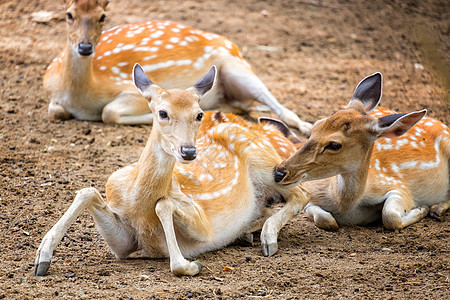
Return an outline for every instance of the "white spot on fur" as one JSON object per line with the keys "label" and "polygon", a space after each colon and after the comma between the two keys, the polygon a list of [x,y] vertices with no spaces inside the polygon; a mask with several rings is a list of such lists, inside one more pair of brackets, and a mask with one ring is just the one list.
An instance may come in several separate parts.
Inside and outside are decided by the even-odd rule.
{"label": "white spot on fur", "polygon": [[442,136],[439,136],[436,140],[434,146],[436,152],[436,156],[434,161],[422,162],[420,163],[419,168],[422,169],[431,169],[436,168],[438,167],[440,162],[439,149],[440,139],[441,141]]}

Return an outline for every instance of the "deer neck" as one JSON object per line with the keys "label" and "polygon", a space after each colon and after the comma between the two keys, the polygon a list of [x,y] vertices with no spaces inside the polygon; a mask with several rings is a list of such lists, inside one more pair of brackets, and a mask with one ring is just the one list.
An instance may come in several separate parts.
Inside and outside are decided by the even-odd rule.
{"label": "deer neck", "polygon": [[69,42],[65,46],[64,54],[60,76],[62,77],[62,81],[66,87],[70,87],[71,93],[77,93],[81,90],[85,91],[88,86],[95,85],[95,80],[93,70],[93,54],[88,57],[81,57],[71,46]]}
{"label": "deer neck", "polygon": [[143,201],[152,207],[156,204],[156,201],[168,195],[172,187],[172,177],[176,159],[162,148],[161,143],[161,135],[156,125],[154,125],[148,141],[138,161],[136,169],[137,170],[136,181],[140,195],[137,197],[138,201]]}
{"label": "deer neck", "polygon": [[368,150],[363,160],[357,169],[353,171],[339,174],[332,178],[329,186],[331,199],[337,199],[337,208],[339,212],[344,212],[349,210],[357,204],[364,194],[365,188],[366,188],[371,156],[373,149],[373,145],[371,145]]}

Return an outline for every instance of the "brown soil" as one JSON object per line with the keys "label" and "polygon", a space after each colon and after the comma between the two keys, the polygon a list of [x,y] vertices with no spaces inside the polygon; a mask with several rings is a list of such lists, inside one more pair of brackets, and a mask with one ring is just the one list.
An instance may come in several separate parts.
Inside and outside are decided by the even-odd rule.
{"label": "brown soil", "polygon": [[[118,126],[73,120],[51,124],[47,115],[48,97],[42,89],[42,79],[47,65],[62,49],[65,39],[65,24],[59,20],[44,24],[32,22],[31,13],[41,10],[54,11],[64,18],[63,1],[23,1],[13,0],[0,3],[0,121],[0,232],[1,241],[0,298],[121,298],[125,299],[160,298],[271,298],[278,299],[301,298],[385,298],[450,299],[450,221],[438,222],[428,218],[397,233],[385,231],[380,223],[370,227],[343,227],[337,232],[323,232],[301,215],[292,220],[280,233],[278,253],[269,259],[261,255],[259,240],[251,247],[233,246],[197,257],[205,266],[201,274],[193,278],[178,278],[170,273],[168,260],[115,259],[93,225],[92,219],[86,211],[72,227],[57,249],[48,276],[37,278],[32,276],[35,253],[41,239],[72,202],[75,192],[83,187],[94,186],[104,193],[104,183],[113,171],[136,160],[150,131],[150,126]],[[385,77],[382,105],[402,112],[428,108],[429,115],[449,124],[450,6],[447,0],[367,1],[281,1],[224,1],[210,0],[188,1],[117,1],[112,1],[106,27],[128,22],[162,19],[170,19],[227,36],[237,43],[258,74],[278,99],[306,120],[313,121],[326,116],[346,104],[360,78],[380,70]],[[234,267],[233,271],[224,271],[224,266]]]}

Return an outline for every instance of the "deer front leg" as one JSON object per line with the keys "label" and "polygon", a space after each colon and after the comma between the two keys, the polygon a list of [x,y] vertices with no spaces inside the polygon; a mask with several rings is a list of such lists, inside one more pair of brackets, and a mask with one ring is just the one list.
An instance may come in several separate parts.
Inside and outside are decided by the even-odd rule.
{"label": "deer front leg", "polygon": [[382,216],[384,226],[388,229],[391,230],[399,231],[405,227],[417,222],[424,218],[428,213],[430,208],[426,207],[421,207],[413,208],[413,203],[410,195],[407,191],[399,190],[393,190],[386,193],[387,198],[383,207]]}
{"label": "deer front leg", "polygon": [[334,231],[338,230],[339,227],[335,219],[330,212],[327,211],[322,208],[321,207],[310,202],[311,203],[308,203],[304,209],[304,212],[308,218],[314,222],[317,227],[326,230],[330,231]]}
{"label": "deer front leg", "polygon": [[439,221],[444,221],[444,217],[446,212],[450,206],[450,196],[449,194],[446,201],[442,203],[435,205],[431,206],[430,209],[430,216],[435,219]]}
{"label": "deer front leg", "polygon": [[202,267],[201,263],[197,261],[190,262],[184,258],[179,248],[175,233],[174,227],[173,216],[176,206],[171,199],[167,198],[161,198],[157,203],[155,209],[157,215],[162,225],[164,232],[169,253],[170,259],[170,266],[171,270],[175,275],[180,276],[184,275],[193,276],[197,274],[201,271]]}
{"label": "deer front leg", "polygon": [[70,226],[83,211],[86,207],[94,218],[97,228],[105,239],[113,252],[119,257],[124,257],[135,250],[137,245],[134,236],[129,228],[122,223],[119,219],[108,207],[97,190],[94,188],[86,188],[79,191],[75,197],[74,201],[66,212],[44,237],[37,251],[34,276],[42,276],[46,274],[50,266],[51,259],[57,246]]}
{"label": "deer front leg", "polygon": [[146,100],[140,94],[126,91],[120,94],[111,102],[106,105],[103,109],[102,114],[102,118],[103,122],[107,123],[111,123],[129,125],[148,124],[152,124],[153,120],[153,114],[151,113]]}
{"label": "deer front leg", "polygon": [[301,211],[308,201],[308,197],[306,193],[298,186],[291,189],[291,190],[285,197],[287,203],[283,208],[273,215],[268,218],[264,224],[261,232],[261,236],[262,252],[264,256],[271,256],[278,251],[278,244],[277,242],[278,234],[281,229],[293,216],[297,215]]}
{"label": "deer front leg", "polygon": [[52,102],[51,101],[48,108],[48,112],[50,116],[51,121],[66,120],[72,118],[72,117],[71,113],[67,111],[64,107],[56,103]]}

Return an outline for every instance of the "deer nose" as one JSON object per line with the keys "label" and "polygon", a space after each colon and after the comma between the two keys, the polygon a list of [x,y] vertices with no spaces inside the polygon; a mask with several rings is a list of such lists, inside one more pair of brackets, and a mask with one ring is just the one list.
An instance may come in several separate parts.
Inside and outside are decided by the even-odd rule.
{"label": "deer nose", "polygon": [[181,146],[181,157],[185,160],[193,161],[196,157],[196,148],[192,146]]}
{"label": "deer nose", "polygon": [[286,175],[287,173],[281,167],[279,170],[278,166],[276,166],[273,173],[275,182],[277,183],[281,182]]}
{"label": "deer nose", "polygon": [[88,56],[92,54],[93,50],[93,48],[92,43],[80,43],[78,46],[78,53],[83,56]]}

